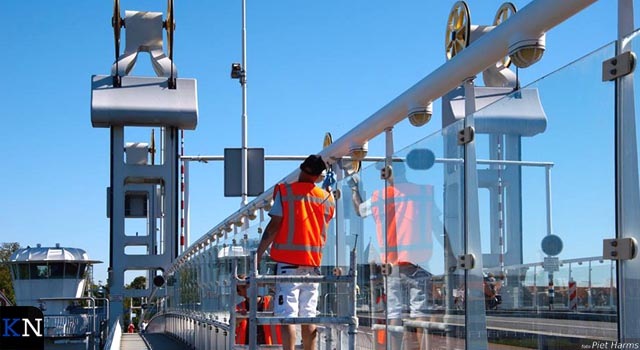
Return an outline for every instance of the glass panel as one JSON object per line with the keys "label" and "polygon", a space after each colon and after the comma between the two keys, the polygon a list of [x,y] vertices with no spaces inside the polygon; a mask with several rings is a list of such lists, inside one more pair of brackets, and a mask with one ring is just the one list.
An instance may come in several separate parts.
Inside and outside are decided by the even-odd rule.
{"label": "glass panel", "polygon": [[18,279],[29,279],[30,277],[29,270],[29,264],[25,263],[22,263],[18,265],[19,273],[18,277],[20,278]]}
{"label": "glass panel", "polygon": [[348,177],[341,181],[345,230],[352,237],[357,237],[357,255],[358,277],[357,283],[360,289],[357,302],[357,312],[360,328],[365,330],[365,334],[371,334],[371,337],[357,339],[364,347],[375,348],[384,348],[386,343],[385,328],[387,298],[382,270],[382,252],[384,252],[384,240],[378,224],[372,214],[371,206],[367,204],[369,199],[376,190],[385,185],[380,178],[381,163],[367,166],[358,173]]}
{"label": "glass panel", "polygon": [[60,262],[58,263],[49,263],[50,277],[50,278],[61,279],[63,278],[64,274],[64,263]]}
{"label": "glass panel", "polygon": [[[455,256],[462,252],[462,193],[463,175],[462,148],[457,144],[456,135],[463,125],[459,122],[398,152],[393,156],[392,177],[385,181],[380,176],[385,163],[379,162],[344,180],[344,192],[352,196],[342,195],[354,204],[353,209],[345,209],[346,231],[361,236],[358,253],[358,284],[360,288],[357,310],[361,329],[372,337],[358,337],[359,346],[373,348],[408,349],[422,347],[431,349],[464,348],[464,317],[461,310],[464,286],[462,276],[455,268],[456,264]],[[446,195],[445,188],[450,190]]]}
{"label": "glass panel", "polygon": [[[616,340],[616,310],[610,301],[615,289],[609,263],[601,263],[602,240],[615,235],[614,154],[614,84],[601,81],[602,62],[614,55],[613,45],[609,45],[513,94],[502,88],[479,88],[475,95],[509,95],[475,113],[478,180],[480,204],[485,300],[489,349],[497,349],[507,345],[552,349],[565,349],[570,345],[591,343],[593,339]],[[603,330],[598,336],[585,331],[586,327]]]}
{"label": "glass panel", "polygon": [[[457,134],[465,124],[461,121],[394,154],[393,175],[387,183],[387,228],[386,232],[388,261],[394,258],[393,246],[397,246],[397,260],[387,283],[390,293],[399,293],[402,307],[401,315],[404,334],[402,349],[420,348],[431,349],[465,348],[465,319],[461,311],[465,286],[462,271],[456,269],[457,262],[456,257],[463,254],[463,222],[464,174],[463,147],[457,144]],[[392,317],[394,313],[388,308],[390,323],[399,322]],[[392,303],[388,296],[390,308]]]}
{"label": "glass panel", "polygon": [[[620,208],[619,219],[621,232],[618,232],[619,237],[635,238],[636,242],[640,242],[640,188],[639,172],[640,152],[638,128],[640,124],[638,109],[640,105],[640,90],[635,82],[638,73],[636,64],[636,71],[623,78],[620,83],[619,99],[622,103],[618,106],[622,117],[618,142],[621,151],[618,159],[618,168],[622,181],[619,188]],[[637,312],[640,308],[640,259],[637,258],[620,262],[620,315],[621,320],[620,332],[622,341],[639,343],[640,337],[640,319]],[[640,43],[638,38],[640,31],[636,31],[623,41],[637,56]]]}
{"label": "glass panel", "polygon": [[66,263],[65,266],[65,278],[70,279],[74,279],[78,278],[79,264],[77,263]]}

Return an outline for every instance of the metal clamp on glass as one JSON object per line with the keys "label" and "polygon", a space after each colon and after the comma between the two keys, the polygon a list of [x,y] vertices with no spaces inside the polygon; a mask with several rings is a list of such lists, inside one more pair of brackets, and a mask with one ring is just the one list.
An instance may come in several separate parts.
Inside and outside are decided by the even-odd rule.
{"label": "metal clamp on glass", "polygon": [[461,255],[458,257],[457,264],[457,268],[463,270],[468,270],[472,269],[475,265],[475,258],[473,254],[464,254],[466,255]]}
{"label": "metal clamp on glass", "polygon": [[635,68],[636,57],[634,53],[630,51],[626,51],[614,57],[603,62],[602,67],[602,82],[610,81],[614,80],[620,77],[625,76],[633,72]]}
{"label": "metal clamp on glass", "polygon": [[626,238],[612,239],[603,239],[603,258],[610,260],[630,260],[635,258],[637,254],[637,241],[631,237]]}

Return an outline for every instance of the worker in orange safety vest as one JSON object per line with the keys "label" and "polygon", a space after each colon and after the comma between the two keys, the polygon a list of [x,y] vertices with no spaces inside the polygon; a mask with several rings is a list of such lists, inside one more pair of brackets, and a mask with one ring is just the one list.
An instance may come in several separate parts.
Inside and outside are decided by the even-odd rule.
{"label": "worker in orange safety vest", "polygon": [[[326,164],[320,155],[310,155],[300,166],[300,172],[297,182],[277,184],[274,191],[274,203],[269,213],[271,219],[265,230],[257,251],[258,267],[261,257],[271,245],[270,258],[277,262],[276,275],[314,276],[320,274],[319,268],[322,258],[322,250],[325,244],[330,221],[334,214],[335,206],[331,193],[315,185],[326,170]],[[278,317],[316,317],[319,288],[317,283],[277,283],[274,315]],[[316,346],[317,331],[314,324],[301,325],[302,343],[305,350],[314,350]],[[282,325],[283,350],[291,350],[295,348],[296,338],[294,325]]]}
{"label": "worker in orange safety vest", "polygon": [[[268,344],[266,345],[282,344],[281,333],[280,326],[261,325],[257,329],[257,340],[256,344]],[[242,318],[237,320],[236,325],[236,344],[243,345],[249,345],[249,337],[248,318]],[[237,294],[245,299],[236,305],[236,313],[243,315],[247,315],[249,308],[249,300],[247,300],[247,285],[237,285]],[[258,308],[258,312],[268,311],[272,310],[272,298],[269,294],[265,296],[258,296],[257,304]],[[239,275],[239,279],[246,279],[246,275]]]}

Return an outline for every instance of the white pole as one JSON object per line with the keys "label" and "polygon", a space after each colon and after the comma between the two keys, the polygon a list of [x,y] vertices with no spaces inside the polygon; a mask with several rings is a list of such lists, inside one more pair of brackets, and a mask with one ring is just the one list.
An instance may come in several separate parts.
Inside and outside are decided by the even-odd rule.
{"label": "white pole", "polygon": [[242,195],[241,206],[245,206],[248,202],[248,158],[247,135],[247,98],[246,75],[246,6],[246,0],[242,0],[242,71],[240,81],[242,88],[242,154],[241,158],[242,164]]}

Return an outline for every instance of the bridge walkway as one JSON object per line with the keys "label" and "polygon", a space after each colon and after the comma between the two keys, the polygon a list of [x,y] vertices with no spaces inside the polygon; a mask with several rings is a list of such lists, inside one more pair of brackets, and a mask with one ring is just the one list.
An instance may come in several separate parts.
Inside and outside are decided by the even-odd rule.
{"label": "bridge walkway", "polygon": [[123,333],[122,336],[120,346],[120,350],[192,350],[188,346],[164,334],[158,333],[148,333],[144,334],[134,333]]}

